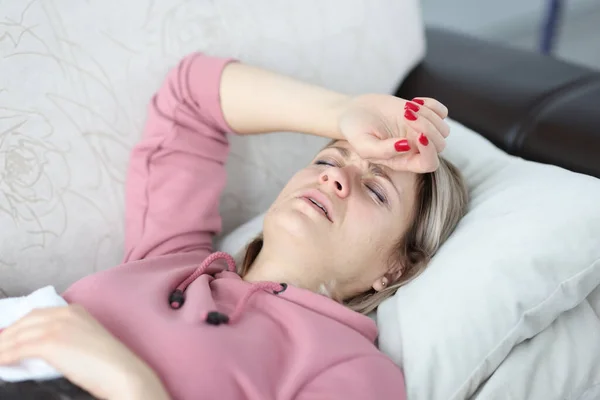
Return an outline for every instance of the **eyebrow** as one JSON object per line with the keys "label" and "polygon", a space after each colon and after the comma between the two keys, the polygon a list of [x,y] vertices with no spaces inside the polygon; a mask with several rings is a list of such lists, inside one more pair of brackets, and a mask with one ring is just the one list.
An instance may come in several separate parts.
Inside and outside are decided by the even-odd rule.
{"label": "eyebrow", "polygon": [[[393,182],[390,177],[380,165],[368,162],[369,171],[373,173],[374,175],[382,177],[390,183],[396,192],[399,198],[401,198],[400,192],[396,186]],[[333,145],[325,148],[324,150],[329,149],[334,149],[338,151],[344,159],[350,158],[351,152],[347,149],[343,147],[333,146]]]}

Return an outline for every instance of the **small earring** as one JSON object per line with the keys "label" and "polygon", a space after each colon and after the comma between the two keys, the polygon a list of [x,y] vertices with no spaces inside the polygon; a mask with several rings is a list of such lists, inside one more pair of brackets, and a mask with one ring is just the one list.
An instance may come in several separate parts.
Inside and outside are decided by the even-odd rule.
{"label": "small earring", "polygon": [[384,280],[381,281],[381,286],[386,286],[386,281]]}

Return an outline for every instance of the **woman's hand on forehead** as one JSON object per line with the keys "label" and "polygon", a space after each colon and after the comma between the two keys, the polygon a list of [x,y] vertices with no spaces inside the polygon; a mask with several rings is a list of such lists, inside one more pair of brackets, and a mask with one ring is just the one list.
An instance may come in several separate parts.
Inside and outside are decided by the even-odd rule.
{"label": "woman's hand on forehead", "polygon": [[437,100],[429,98],[416,98],[410,101],[389,95],[377,94],[367,94],[350,98],[338,121],[340,130],[347,141],[361,158],[397,170],[423,173],[435,171],[439,165],[438,154],[444,150],[449,132],[449,126],[444,120],[448,114],[447,108]]}

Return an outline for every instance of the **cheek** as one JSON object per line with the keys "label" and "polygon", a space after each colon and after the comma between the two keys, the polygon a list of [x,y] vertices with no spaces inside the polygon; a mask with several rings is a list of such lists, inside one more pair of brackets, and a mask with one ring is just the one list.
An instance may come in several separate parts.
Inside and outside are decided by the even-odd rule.
{"label": "cheek", "polygon": [[357,193],[353,199],[348,203],[348,210],[351,214],[351,220],[362,227],[372,227],[377,226],[386,221],[386,219],[390,217],[389,213],[382,207],[374,203],[374,202],[366,193]]}
{"label": "cheek", "polygon": [[348,213],[345,224],[343,236],[345,236],[344,242],[351,243],[357,246],[369,245],[380,240],[379,239],[381,228],[386,222],[382,210],[377,210],[375,206],[364,202],[364,201],[353,204],[349,204]]}
{"label": "cheek", "polygon": [[358,201],[350,205],[347,223],[345,236],[348,241],[353,242],[358,245],[364,243],[371,247],[379,249],[387,242],[394,241],[403,224],[400,218],[381,206],[374,204],[372,200],[364,197],[362,201]]}
{"label": "cheek", "polygon": [[294,193],[304,188],[308,187],[312,184],[318,179],[318,175],[316,175],[307,169],[304,169],[299,171],[288,180],[288,181],[277,197],[275,202],[278,202],[280,199],[285,198]]}
{"label": "cheek", "polygon": [[364,234],[364,232],[368,232],[373,231],[377,229],[381,222],[374,213],[369,211],[368,209],[362,208],[357,208],[352,212],[351,219],[353,227],[353,231],[359,234]]}

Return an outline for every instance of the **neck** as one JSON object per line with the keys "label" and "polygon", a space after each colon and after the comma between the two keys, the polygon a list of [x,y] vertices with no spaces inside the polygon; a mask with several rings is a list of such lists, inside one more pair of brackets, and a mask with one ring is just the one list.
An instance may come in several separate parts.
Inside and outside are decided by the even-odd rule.
{"label": "neck", "polygon": [[317,268],[311,268],[309,260],[303,259],[300,265],[287,258],[279,257],[272,253],[267,248],[263,247],[257,257],[251,265],[248,272],[243,278],[246,282],[252,282],[267,281],[281,283],[286,283],[290,285],[308,290],[331,297],[333,297],[332,288],[332,282],[328,282],[313,272]]}

